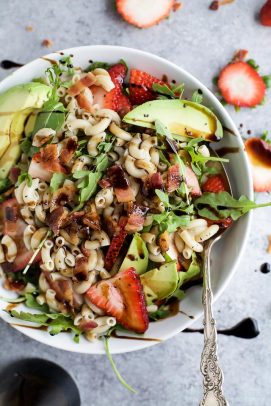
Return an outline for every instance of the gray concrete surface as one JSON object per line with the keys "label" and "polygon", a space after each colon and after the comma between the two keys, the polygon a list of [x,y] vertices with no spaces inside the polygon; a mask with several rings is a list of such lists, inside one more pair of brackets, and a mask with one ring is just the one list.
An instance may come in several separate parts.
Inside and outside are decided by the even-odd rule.
{"label": "gray concrete surface", "polygon": [[[251,57],[255,58],[265,74],[271,72],[271,52],[270,41],[271,29],[260,26],[256,19],[257,12],[263,0],[237,0],[216,12],[208,11],[209,0],[184,0],[182,9],[158,26],[145,30],[140,30],[128,25],[119,18],[114,9],[114,0],[79,0],[75,1],[53,0],[0,0],[0,60],[9,58],[21,62],[27,62],[47,52],[41,45],[43,38],[49,38],[54,42],[53,49],[57,49],[86,44],[109,44],[130,46],[153,52],[178,64],[192,73],[210,87],[212,78],[216,75],[220,67],[228,61],[235,49],[242,48],[249,49]],[[199,371],[199,364],[202,345],[202,336],[195,334],[182,334],[150,349],[114,357],[120,370],[131,385],[138,389],[138,395],[131,394],[120,386],[104,356],[84,356],[53,349],[33,341],[0,322],[0,368],[13,360],[23,357],[39,356],[55,361],[64,367],[73,375],[80,389],[83,405],[105,406],[109,405],[176,406],[198,405],[201,392],[201,377]],[[262,262],[271,260],[270,255],[266,253],[267,235],[271,234],[270,209],[255,212],[249,243],[237,272],[226,291],[217,303],[215,313],[219,327],[228,327],[247,316],[254,316],[259,322],[261,333],[255,340],[245,340],[224,336],[219,336],[219,354],[225,374],[225,392],[232,406],[267,406],[271,404],[270,372],[271,368],[271,298],[271,274],[263,274],[257,270]],[[271,91],[265,106],[236,113],[229,107],[230,112],[237,125],[243,122],[244,136],[248,129],[257,136],[270,127]],[[0,69],[0,78],[4,78],[9,72]],[[26,25],[33,25],[33,33],[25,30]],[[267,200],[268,196],[260,196],[261,200]]]}

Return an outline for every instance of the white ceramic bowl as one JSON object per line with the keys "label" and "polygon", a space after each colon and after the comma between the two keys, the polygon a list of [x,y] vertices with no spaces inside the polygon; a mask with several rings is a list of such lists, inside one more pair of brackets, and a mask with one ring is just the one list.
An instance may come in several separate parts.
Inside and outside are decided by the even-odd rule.
{"label": "white ceramic bowl", "polygon": [[[204,104],[213,108],[221,121],[231,132],[225,132],[224,139],[219,143],[219,147],[238,147],[241,152],[229,155],[230,161],[226,166],[235,196],[246,194],[249,198],[253,198],[252,184],[248,162],[240,135],[228,113],[216,98],[206,87],[190,74],[174,64],[157,56],[139,50],[123,47],[103,46],[87,46],[68,49],[62,52],[74,55],[74,66],[88,67],[89,60],[115,63],[122,58],[126,61],[129,67],[141,69],[151,73],[155,76],[160,77],[164,74],[170,79],[185,83],[185,95],[189,95],[196,89],[202,89],[204,97]],[[151,324],[144,338],[156,338],[157,341],[123,339],[111,338],[110,343],[111,353],[122,353],[142,349],[154,345],[159,340],[163,341],[175,335],[191,324],[202,315],[201,294],[201,286],[194,286],[188,290],[184,299],[181,303],[181,308],[184,313],[179,313],[175,316]],[[212,283],[215,299],[219,296],[226,287],[237,267],[248,237],[251,215],[249,214],[238,221],[215,247],[212,253]],[[34,339],[57,348],[75,352],[93,354],[104,353],[103,342],[91,343],[82,338],[79,344],[74,343],[71,334],[63,333],[53,337],[44,331],[18,326],[14,326],[17,330]],[[0,93],[14,85],[27,82],[34,78],[42,75],[50,63],[40,57],[17,70],[0,83]],[[0,316],[10,323],[15,321],[2,311],[8,305],[0,299]],[[49,59],[59,59],[62,55],[58,52],[45,56]],[[6,291],[0,286],[0,296],[10,296],[10,292]],[[186,315],[193,316],[192,320]]]}

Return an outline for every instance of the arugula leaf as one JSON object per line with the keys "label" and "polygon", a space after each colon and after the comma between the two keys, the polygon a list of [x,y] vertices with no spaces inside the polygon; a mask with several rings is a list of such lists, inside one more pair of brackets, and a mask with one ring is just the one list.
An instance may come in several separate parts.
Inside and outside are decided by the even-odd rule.
{"label": "arugula leaf", "polygon": [[167,317],[170,315],[170,311],[166,308],[166,310],[162,304],[157,311],[148,313],[149,319],[155,321],[166,318]]}
{"label": "arugula leaf", "polygon": [[13,317],[18,318],[18,319],[35,323],[39,324],[42,326],[48,326],[48,328],[50,335],[55,335],[61,332],[66,331],[71,331],[75,334],[74,337],[74,341],[78,343],[79,342],[79,338],[82,332],[79,328],[75,326],[73,321],[70,315],[66,315],[61,313],[44,313],[36,314],[20,311],[22,312],[17,312],[16,310],[12,310],[8,313]]}
{"label": "arugula leaf", "polygon": [[166,85],[162,85],[158,83],[153,83],[152,87],[153,91],[154,91],[163,95],[169,96],[171,98],[176,98],[176,97],[173,91]]}
{"label": "arugula leaf", "polygon": [[159,155],[159,160],[168,166],[172,165],[170,163],[161,150],[158,151]]}
{"label": "arugula leaf", "polygon": [[26,138],[21,142],[20,147],[22,152],[26,154],[26,156],[32,158],[35,153],[39,152],[39,148],[34,146],[32,146],[32,142],[30,138]]}
{"label": "arugula leaf", "polygon": [[105,154],[100,154],[95,160],[96,171],[99,172],[104,171],[108,168],[109,164],[109,160],[107,154],[103,153]]}
{"label": "arugula leaf", "polygon": [[60,130],[63,126],[65,121],[65,109],[64,105],[60,102],[51,99],[44,103],[42,110],[38,112],[33,131],[33,135],[38,131],[43,128],[49,128],[55,130],[56,132]]}
{"label": "arugula leaf", "polygon": [[223,219],[229,217],[236,221],[240,217],[245,214],[252,209],[271,206],[271,202],[262,204],[257,204],[246,197],[247,196],[242,195],[238,200],[234,198],[227,192],[222,192],[218,193],[205,193],[200,197],[193,202],[197,210],[200,217],[204,217],[213,220]]}
{"label": "arugula leaf", "polygon": [[74,73],[74,69],[72,64],[71,62],[71,58],[68,54],[68,56],[63,56],[58,62],[47,69],[45,73],[52,88],[52,94],[50,100],[54,100],[56,102],[58,101],[57,90],[60,86],[62,86],[66,87],[70,84],[68,84],[62,81],[61,76],[64,73],[68,75],[72,75]]}
{"label": "arugula leaf", "polygon": [[100,68],[108,70],[111,66],[111,65],[105,62],[101,62],[97,61],[98,62],[94,62],[90,64],[86,70],[86,72],[89,72],[95,70],[96,68]]}
{"label": "arugula leaf", "polygon": [[16,186],[18,186],[24,181],[26,181],[27,184],[30,188],[32,184],[32,176],[26,172],[25,172],[21,174],[20,174],[16,183]]}
{"label": "arugula leaf", "polygon": [[224,158],[217,157],[211,156],[207,157],[198,152],[195,148],[198,143],[202,141],[201,137],[200,139],[191,140],[185,148],[184,146],[184,150],[188,152],[191,158],[191,166],[196,175],[199,176],[201,175],[204,169],[206,162],[210,161],[221,162],[229,162],[229,160]]}
{"label": "arugula leaf", "polygon": [[196,103],[201,104],[203,100],[203,98],[202,91],[199,89],[197,90],[192,94],[191,101]]}
{"label": "arugula leaf", "polygon": [[54,192],[59,189],[59,187],[63,184],[64,180],[68,177],[65,174],[61,173],[54,173],[51,179],[50,183],[50,187],[51,187],[53,192]]}
{"label": "arugula leaf", "polygon": [[269,144],[271,143],[271,141],[269,137],[268,136],[268,131],[266,131],[268,130],[264,131],[262,135],[260,137],[261,139]]}
{"label": "arugula leaf", "polygon": [[262,76],[262,78],[266,86],[266,88],[270,88],[271,86],[271,75],[265,75],[267,76]]}
{"label": "arugula leaf", "polygon": [[166,206],[164,207],[169,207],[170,205],[169,201],[169,197],[168,194],[158,189],[155,189],[155,193],[163,204]]}
{"label": "arugula leaf", "polygon": [[0,193],[2,193],[6,191],[11,185],[11,183],[9,179],[10,178],[6,178],[1,180],[0,181]]}
{"label": "arugula leaf", "polygon": [[183,94],[185,85],[183,84],[185,83],[181,83],[179,84],[178,84],[174,86],[171,87],[172,91],[177,94],[178,94],[178,98],[181,98]]}
{"label": "arugula leaf", "polygon": [[131,387],[124,379],[121,375],[113,359],[109,349],[109,336],[107,336],[104,338],[105,342],[105,349],[107,357],[110,363],[112,368],[121,384],[127,389],[132,392],[136,394],[136,390]]}
{"label": "arugula leaf", "polygon": [[168,212],[165,212],[160,214],[156,214],[152,215],[152,218],[155,223],[159,225],[159,228],[161,232],[168,230],[169,233],[176,231],[179,227],[188,225],[190,221],[190,216],[186,215],[177,215],[172,211]]}
{"label": "arugula leaf", "polygon": [[46,303],[42,305],[41,305],[37,302],[36,297],[33,293],[25,293],[24,295],[25,301],[25,305],[30,308],[37,310],[43,311],[44,312],[48,312],[49,310],[49,308],[47,304]]}
{"label": "arugula leaf", "polygon": [[80,191],[80,206],[82,206],[85,202],[89,200],[96,190],[98,182],[101,178],[103,173],[99,172],[82,171],[78,171],[73,174],[74,179],[82,179],[80,183],[77,185],[78,189],[82,189]]}
{"label": "arugula leaf", "polygon": [[113,143],[112,142],[108,142],[104,141],[100,143],[97,147],[98,151],[101,153],[105,153],[109,152],[112,148],[113,147]]}

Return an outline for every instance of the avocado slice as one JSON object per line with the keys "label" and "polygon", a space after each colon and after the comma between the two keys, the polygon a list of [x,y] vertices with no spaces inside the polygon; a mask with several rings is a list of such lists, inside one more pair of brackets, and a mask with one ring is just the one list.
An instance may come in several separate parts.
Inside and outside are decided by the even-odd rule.
{"label": "avocado slice", "polygon": [[36,108],[40,108],[49,97],[51,93],[51,89],[49,86],[39,83],[31,82],[25,84],[14,86],[0,95],[0,157],[2,157],[12,140],[11,127],[13,120],[19,118],[16,114],[30,108],[32,109]]}
{"label": "avocado slice", "polygon": [[212,111],[203,105],[189,101],[176,99],[177,100],[156,100],[145,103],[137,107],[124,116],[123,121],[132,124],[149,128],[155,128],[154,123],[157,119],[161,120],[171,133],[181,136],[196,138],[202,137],[207,141],[219,141],[223,136],[223,129],[221,123]]}
{"label": "avocado slice", "polygon": [[129,248],[119,270],[120,271],[127,269],[130,267],[133,267],[139,275],[145,272],[147,268],[148,264],[148,251],[145,243],[141,237],[138,233],[135,233]]}
{"label": "avocado slice", "polygon": [[172,261],[161,265],[159,269],[156,268],[147,272],[140,276],[144,291],[146,299],[148,305],[152,304],[154,300],[163,299],[169,296],[176,290],[178,283],[178,275],[176,262]]}

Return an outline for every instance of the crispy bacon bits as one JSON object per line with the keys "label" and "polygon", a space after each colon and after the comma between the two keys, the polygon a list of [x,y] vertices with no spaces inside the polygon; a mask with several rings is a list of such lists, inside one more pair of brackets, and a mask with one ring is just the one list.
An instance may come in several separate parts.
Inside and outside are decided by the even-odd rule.
{"label": "crispy bacon bits", "polygon": [[133,232],[141,231],[145,220],[145,216],[149,209],[143,206],[137,205],[138,204],[133,204],[131,210],[129,211],[127,225],[126,223],[125,230],[128,232],[135,233]]}

